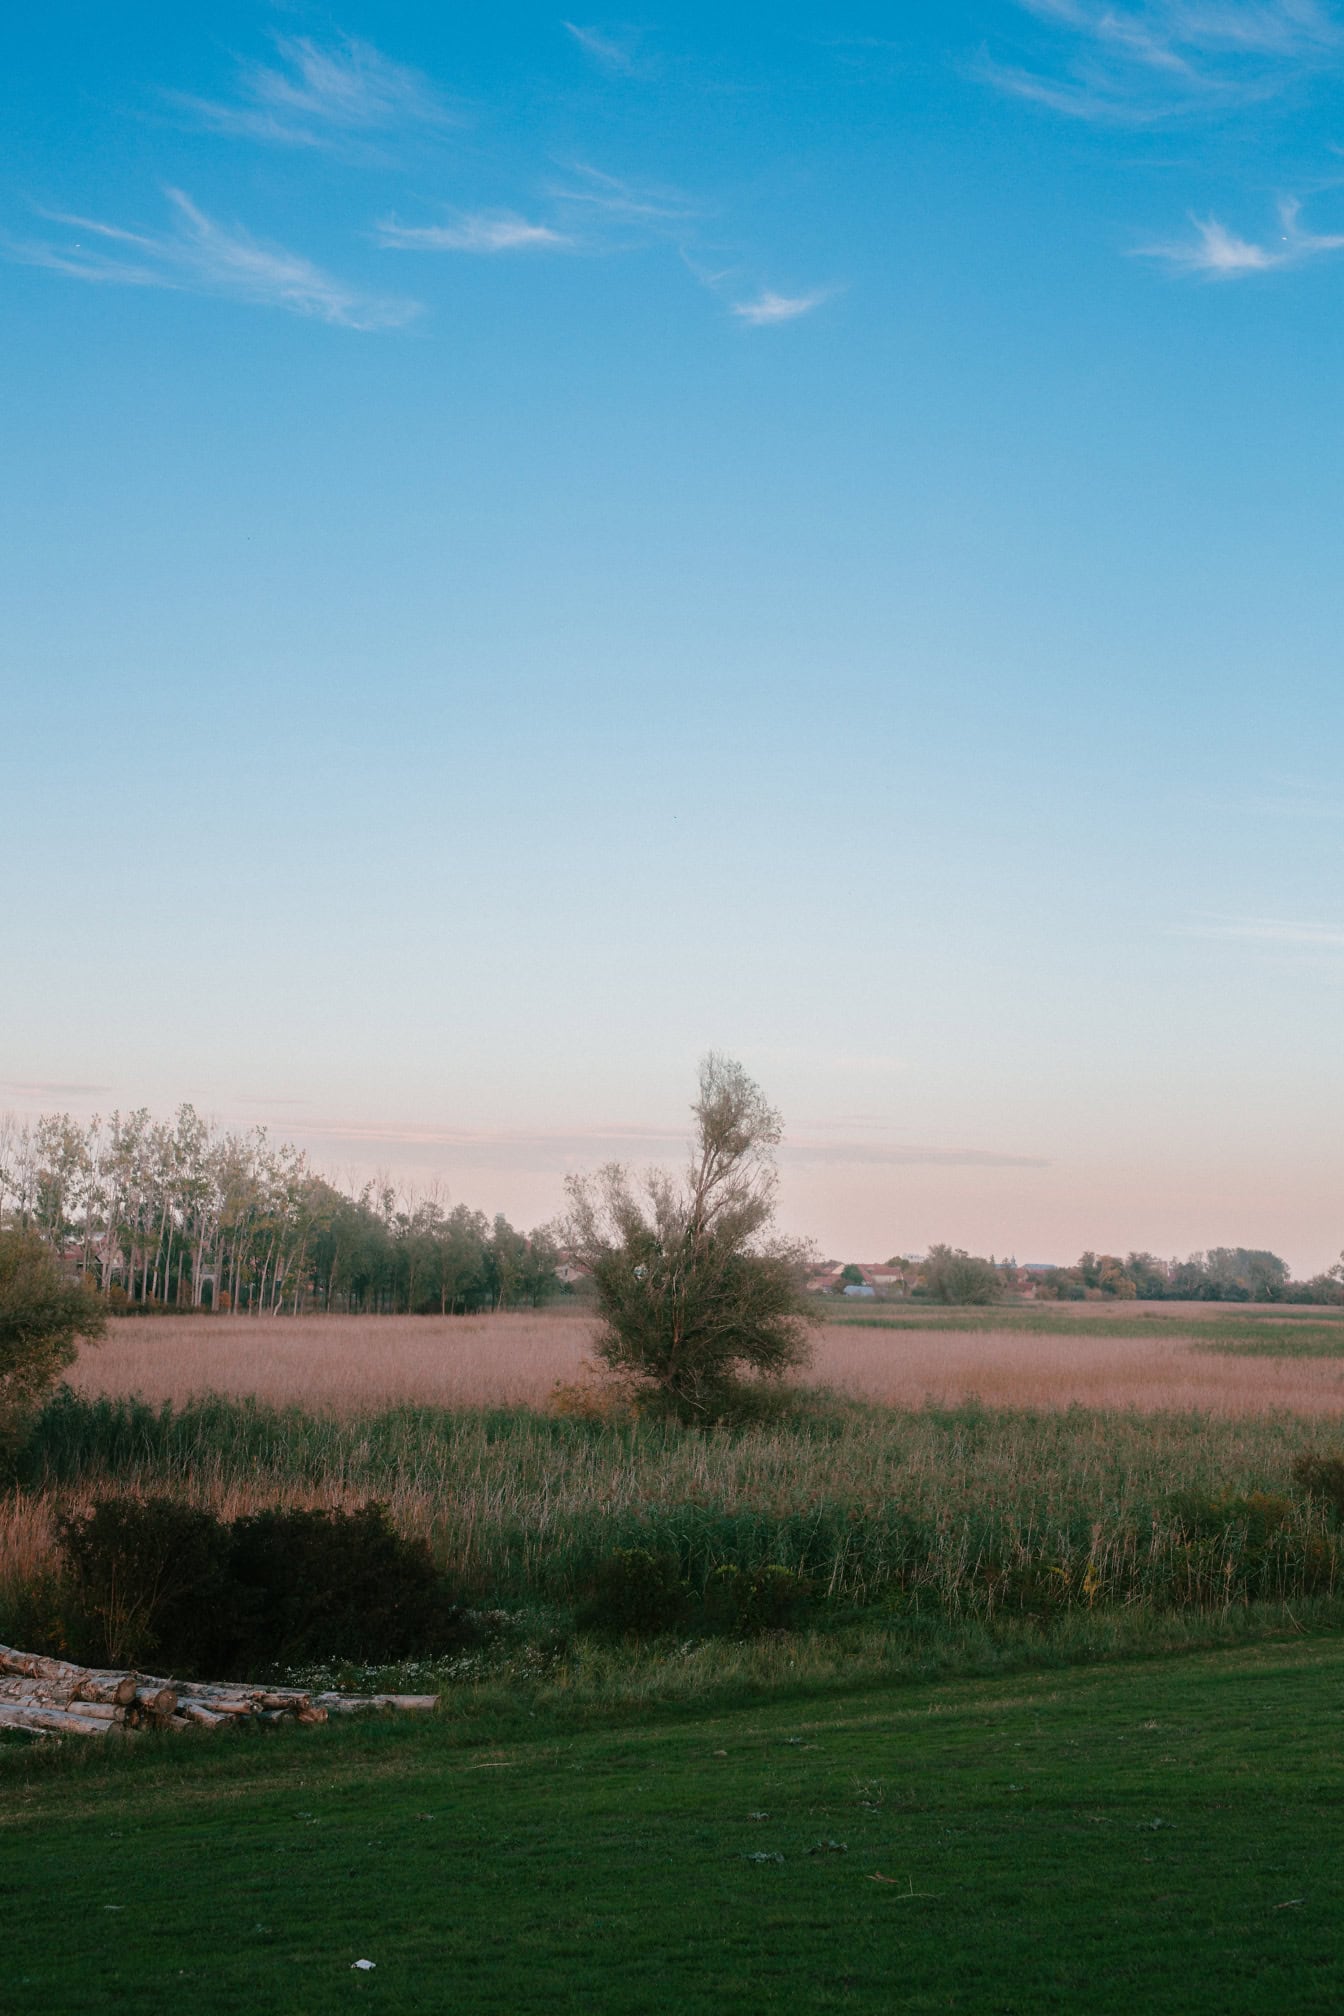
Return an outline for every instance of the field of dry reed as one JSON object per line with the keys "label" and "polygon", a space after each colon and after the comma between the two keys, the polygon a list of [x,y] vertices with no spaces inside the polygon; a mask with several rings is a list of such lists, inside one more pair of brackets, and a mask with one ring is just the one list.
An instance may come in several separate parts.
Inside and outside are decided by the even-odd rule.
{"label": "field of dry reed", "polygon": [[[594,1334],[588,1314],[566,1310],[455,1317],[154,1318],[118,1320],[102,1344],[84,1347],[70,1380],[78,1393],[180,1403],[208,1394],[243,1396],[345,1418],[401,1404],[453,1407],[547,1405],[556,1383],[580,1380]],[[954,1404],[973,1396],[994,1406],[1130,1408],[1146,1411],[1199,1409],[1232,1416],[1283,1410],[1303,1415],[1344,1414],[1344,1357],[1230,1355],[1199,1348],[1227,1309],[1205,1304],[1145,1320],[1130,1306],[1073,1305],[1055,1315],[1032,1312],[1030,1329],[974,1318],[975,1327],[881,1328],[850,1322],[831,1323],[819,1332],[808,1380],[853,1397],[890,1405]],[[1275,1321],[1282,1315],[1246,1310],[1235,1313]]]}
{"label": "field of dry reed", "polygon": [[830,1322],[818,1334],[810,1381],[835,1396],[725,1436],[557,1405],[556,1384],[583,1384],[595,1334],[591,1315],[573,1309],[464,1318],[119,1318],[36,1422],[17,1489],[0,1502],[0,1613],[22,1626],[22,1604],[56,1572],[59,1520],[105,1494],[168,1495],[235,1517],[269,1505],[347,1507],[382,1499],[401,1531],[425,1536],[474,1603],[572,1603],[613,1549],[633,1546],[676,1557],[698,1588],[719,1567],[793,1566],[846,1602],[934,1603],[939,1615],[992,1614],[998,1605],[1193,1608],[1329,1594],[1344,1578],[1344,1541],[1293,1484],[1294,1458],[1344,1438],[1344,1324],[1337,1316],[1128,1310],[879,1311]]}

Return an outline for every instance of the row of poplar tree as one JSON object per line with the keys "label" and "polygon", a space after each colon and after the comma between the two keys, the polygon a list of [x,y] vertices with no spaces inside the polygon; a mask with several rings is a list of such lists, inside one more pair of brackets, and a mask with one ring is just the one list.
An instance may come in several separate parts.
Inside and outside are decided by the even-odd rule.
{"label": "row of poplar tree", "polygon": [[183,1104],[171,1123],[155,1120],[145,1108],[83,1123],[61,1113],[29,1120],[0,1115],[0,1223],[36,1233],[116,1306],[228,1309],[255,1313],[325,1309],[372,1312],[456,1313],[542,1303],[560,1291],[557,1244],[546,1229],[525,1234],[461,1203],[450,1209],[436,1191],[406,1196],[388,1183],[369,1183],[357,1192],[341,1190],[311,1168],[305,1154],[288,1143],[273,1145],[261,1126],[246,1133],[220,1129]]}

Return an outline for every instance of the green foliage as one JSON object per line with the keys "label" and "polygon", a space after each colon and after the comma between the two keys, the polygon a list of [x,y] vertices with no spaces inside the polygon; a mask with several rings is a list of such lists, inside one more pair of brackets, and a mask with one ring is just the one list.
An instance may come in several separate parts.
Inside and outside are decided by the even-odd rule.
{"label": "green foliage", "polygon": [[618,1549],[598,1565],[579,1606],[579,1625],[594,1632],[639,1638],[655,1637],[677,1629],[688,1617],[690,1595],[675,1555],[635,1547]]}
{"label": "green foliage", "polygon": [[987,1304],[997,1301],[1004,1290],[999,1271],[992,1262],[946,1245],[935,1245],[930,1250],[923,1268],[923,1282],[928,1297],[936,1302],[961,1305]]}
{"label": "green foliage", "polygon": [[[262,1504],[320,1490],[388,1501],[400,1529],[431,1532],[436,1560],[450,1565],[454,1588],[477,1607],[540,1604],[569,1615],[615,1548],[671,1557],[696,1606],[716,1569],[780,1566],[826,1589],[825,1628],[858,1611],[959,1620],[1138,1610],[1153,1617],[1344,1587],[1344,1538],[1321,1495],[1293,1495],[1293,1463],[1320,1433],[1308,1420],[962,1406],[900,1410],[831,1401],[710,1437],[669,1420],[604,1423],[506,1409],[452,1412],[406,1407],[348,1422],[217,1398],[177,1410],[81,1399],[62,1392],[47,1403],[18,1459],[26,1490],[233,1500]],[[1290,1502],[1280,1536],[1263,1548],[1246,1503],[1258,1494]]]}
{"label": "green foliage", "polygon": [[236,1594],[234,1640],[223,1663],[224,1671],[250,1671],[267,1664],[341,1657],[353,1660],[390,1659],[446,1649],[466,1638],[465,1623],[436,1567],[426,1542],[397,1533],[383,1504],[372,1502],[357,1511],[269,1510],[236,1520],[231,1527],[230,1575]]}
{"label": "green foliage", "polygon": [[62,1524],[61,1539],[69,1580],[63,1635],[70,1650],[101,1665],[158,1666],[180,1675],[248,1676],[279,1665],[332,1658],[389,1660],[449,1648],[465,1639],[465,1619],[452,1601],[425,1543],[397,1534],[383,1505],[372,1502],[356,1512],[269,1510],[225,1524],[208,1511],[165,1497],[108,1499]]}
{"label": "green foliage", "polygon": [[817,1601],[816,1585],[792,1568],[776,1563],[767,1563],[749,1570],[726,1564],[713,1571],[706,1585],[704,1603],[706,1620],[710,1628],[745,1635],[768,1631],[794,1631],[805,1622]]}
{"label": "green foliage", "polygon": [[96,1298],[80,1283],[67,1279],[50,1249],[37,1235],[10,1228],[0,1231],[0,1450],[14,1443],[36,1405],[64,1368],[74,1361],[79,1339],[101,1336],[105,1319]]}
{"label": "green foliage", "polygon": [[774,1381],[807,1361],[807,1327],[821,1319],[802,1299],[803,1250],[766,1236],[776,1208],[772,1150],[781,1137],[780,1119],[739,1064],[710,1054],[702,1064],[689,1171],[682,1182],[661,1171],[648,1176],[641,1195],[623,1168],[611,1164],[594,1178],[570,1179],[569,1244],[591,1269],[602,1325],[596,1347],[598,1357],[632,1394],[642,1412],[702,1426],[747,1419],[762,1381]]}
{"label": "green foliage", "polygon": [[211,1513],[169,1497],[113,1498],[96,1503],[89,1512],[64,1519],[58,1531],[71,1587],[64,1621],[66,1642],[75,1655],[99,1665],[146,1667],[157,1657],[184,1673],[208,1669],[223,1640],[227,1644],[232,1603],[229,1530]]}
{"label": "green foliage", "polygon": [[640,1639],[653,1639],[690,1626],[737,1636],[797,1629],[811,1613],[817,1594],[816,1585],[796,1569],[773,1561],[747,1567],[725,1560],[703,1574],[693,1586],[676,1551],[623,1546],[598,1563],[577,1612],[580,1627],[604,1635]]}
{"label": "green foliage", "polygon": [[99,1283],[105,1308],[113,1313],[187,1313],[209,1289],[208,1310],[299,1310],[306,1305],[372,1312],[448,1313],[546,1302],[558,1292],[555,1244],[545,1229],[523,1236],[500,1215],[493,1222],[461,1203],[450,1211],[436,1194],[400,1196],[390,1185],[367,1183],[356,1195],[346,1194],[316,1174],[292,1142],[273,1146],[262,1127],[248,1133],[220,1132],[184,1103],[171,1123],[155,1121],[146,1108],[82,1125],[66,1114],[50,1114],[9,1131],[0,1158],[0,1211],[9,1200],[17,1223],[58,1255],[77,1247],[84,1272]]}

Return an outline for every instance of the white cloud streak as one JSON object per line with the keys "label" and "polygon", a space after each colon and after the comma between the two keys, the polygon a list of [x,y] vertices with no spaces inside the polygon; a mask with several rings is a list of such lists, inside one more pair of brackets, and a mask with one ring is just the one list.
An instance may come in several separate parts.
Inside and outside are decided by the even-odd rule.
{"label": "white cloud streak", "polygon": [[631,76],[640,75],[642,67],[637,57],[635,38],[628,34],[620,38],[610,33],[564,20],[562,25],[566,31],[591,59],[608,72]]}
{"label": "white cloud streak", "polygon": [[1016,0],[1020,10],[1042,25],[1049,39],[1036,65],[1007,64],[984,52],[976,68],[983,79],[1004,92],[1036,102],[1066,117],[1101,122],[1143,123],[1229,109],[1276,95],[1303,72],[1337,60],[1344,45],[1344,31],[1334,7],[1317,0],[1142,0],[1122,8],[1101,0]]}
{"label": "white cloud streak", "polygon": [[0,1092],[26,1098],[61,1098],[102,1095],[112,1090],[109,1085],[103,1084],[57,1081],[44,1081],[28,1082],[4,1079],[0,1081]]}
{"label": "white cloud streak", "polygon": [[1344,950],[1344,927],[1315,921],[1291,920],[1257,917],[1240,917],[1212,921],[1192,927],[1190,935],[1200,938],[1329,951]]}
{"label": "white cloud streak", "polygon": [[610,174],[585,163],[575,163],[566,171],[576,180],[555,186],[548,192],[554,201],[601,214],[623,223],[640,225],[650,229],[685,225],[698,215],[696,208],[681,192],[661,187],[641,185]]}
{"label": "white cloud streak", "polygon": [[821,290],[801,295],[783,295],[767,288],[752,299],[732,304],[731,314],[753,327],[770,326],[797,319],[813,311],[829,298],[829,290]]}
{"label": "white cloud streak", "polygon": [[448,113],[429,81],[416,71],[395,62],[366,42],[347,37],[323,46],[308,37],[276,37],[278,65],[247,63],[240,66],[238,99],[230,103],[174,94],[175,101],[212,131],[265,143],[306,147],[328,146],[354,137],[447,121]]}
{"label": "white cloud streak", "polygon": [[258,240],[240,226],[226,227],[210,219],[183,191],[166,190],[173,218],[167,232],[139,232],[78,215],[54,214],[47,218],[70,234],[59,242],[10,242],[7,247],[9,257],[89,283],[138,286],[233,298],[361,331],[401,327],[420,311],[416,302],[368,294],[352,288],[297,253]]}
{"label": "white cloud streak", "polygon": [[1219,280],[1239,279],[1302,264],[1319,257],[1344,250],[1344,234],[1322,234],[1305,231],[1300,224],[1300,203],[1290,199],[1279,205],[1280,233],[1275,241],[1263,244],[1238,237],[1214,218],[1191,218],[1195,236],[1188,240],[1138,248],[1138,256],[1160,259],[1176,270]]}
{"label": "white cloud streak", "polygon": [[458,213],[452,220],[439,225],[407,226],[392,218],[381,220],[377,227],[378,243],[386,249],[494,254],[502,252],[567,249],[575,243],[571,237],[546,225],[533,223],[509,211]]}
{"label": "white cloud streak", "polygon": [[[649,1126],[612,1126],[549,1132],[514,1130],[462,1130],[430,1126],[362,1125],[299,1118],[290,1123],[305,1141],[324,1143],[328,1151],[379,1146],[415,1152],[433,1151],[440,1164],[556,1173],[615,1160],[639,1168],[655,1164],[681,1164],[689,1147],[684,1130]],[[786,1166],[946,1167],[955,1168],[1038,1168],[1050,1166],[1044,1157],[985,1149],[857,1140],[825,1129],[787,1136],[779,1155]]]}

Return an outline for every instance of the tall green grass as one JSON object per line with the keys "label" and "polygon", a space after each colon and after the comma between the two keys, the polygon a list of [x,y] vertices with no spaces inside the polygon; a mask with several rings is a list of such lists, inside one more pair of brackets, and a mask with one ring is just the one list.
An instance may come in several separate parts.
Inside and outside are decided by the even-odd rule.
{"label": "tall green grass", "polygon": [[1327,1595],[1344,1586],[1344,1544],[1325,1508],[1293,1492],[1292,1460],[1303,1448],[1331,1440],[1319,1420],[960,1407],[897,1410],[824,1400],[766,1425],[709,1434],[664,1423],[604,1423],[511,1410],[455,1412],[405,1407],[350,1423],[221,1398],[161,1411],[133,1401],[83,1400],[63,1390],[45,1408],[19,1461],[19,1485],[31,1496],[60,1501],[118,1491],[165,1494],[240,1511],[267,1503],[387,1501],[403,1529],[425,1533],[467,1597],[480,1604],[572,1603],[600,1562],[621,1546],[674,1555],[695,1590],[721,1565],[785,1564],[815,1581],[836,1615],[877,1606],[894,1616],[996,1617],[1138,1604],[1166,1611]]}

